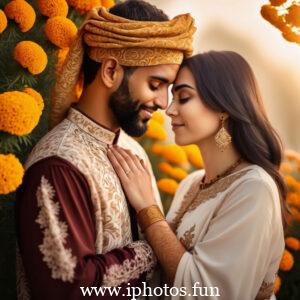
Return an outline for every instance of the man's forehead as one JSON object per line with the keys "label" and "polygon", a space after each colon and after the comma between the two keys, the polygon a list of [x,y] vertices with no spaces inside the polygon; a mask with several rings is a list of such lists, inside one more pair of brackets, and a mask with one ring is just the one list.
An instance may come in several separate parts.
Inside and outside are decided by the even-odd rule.
{"label": "man's forehead", "polygon": [[147,72],[147,76],[151,77],[151,78],[159,80],[163,82],[173,83],[176,78],[177,74],[177,73],[179,69],[179,65],[177,64],[166,64],[164,65],[160,65],[145,67],[145,72]]}

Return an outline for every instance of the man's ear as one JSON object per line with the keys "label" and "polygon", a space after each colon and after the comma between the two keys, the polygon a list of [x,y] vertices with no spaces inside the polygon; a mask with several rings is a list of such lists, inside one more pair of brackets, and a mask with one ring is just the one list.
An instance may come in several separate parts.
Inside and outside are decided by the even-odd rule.
{"label": "man's ear", "polygon": [[117,89],[121,82],[124,75],[124,73],[123,69],[115,58],[107,58],[102,61],[101,66],[101,67],[98,72],[97,76],[101,76],[100,77],[104,85],[109,89],[113,89],[113,90]]}

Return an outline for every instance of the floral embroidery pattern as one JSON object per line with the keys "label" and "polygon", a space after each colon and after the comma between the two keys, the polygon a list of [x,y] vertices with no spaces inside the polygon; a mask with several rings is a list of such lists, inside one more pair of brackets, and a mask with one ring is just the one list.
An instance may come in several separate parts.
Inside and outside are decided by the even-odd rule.
{"label": "floral embroidery pattern", "polygon": [[105,275],[103,277],[102,286],[118,286],[122,283],[127,282],[132,279],[135,279],[140,277],[143,272],[151,273],[154,268],[156,264],[156,259],[152,249],[146,242],[142,241],[139,241],[131,243],[130,248],[134,248],[135,255],[134,259],[125,259],[121,265],[113,265],[106,269]]}
{"label": "floral embroidery pattern", "polygon": [[60,279],[65,282],[73,282],[77,260],[75,256],[73,256],[70,249],[66,249],[64,244],[65,244],[67,236],[67,224],[64,222],[60,222],[58,218],[60,208],[58,201],[56,204],[53,200],[55,193],[54,189],[45,177],[43,176],[39,187],[36,194],[37,196],[37,203],[40,211],[36,220],[35,220],[40,226],[44,234],[43,243],[38,247],[43,255],[43,259],[51,271],[51,275],[53,279]]}
{"label": "floral embroidery pattern", "polygon": [[187,250],[191,250],[192,248],[193,243],[193,239],[195,236],[194,232],[196,227],[196,225],[194,225],[182,235],[184,236],[180,238],[180,242],[184,245]]}

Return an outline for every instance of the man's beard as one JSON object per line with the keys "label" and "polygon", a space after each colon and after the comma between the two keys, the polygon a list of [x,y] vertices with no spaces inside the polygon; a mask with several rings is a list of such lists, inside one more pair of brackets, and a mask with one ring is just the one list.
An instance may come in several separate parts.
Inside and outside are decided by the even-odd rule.
{"label": "man's beard", "polygon": [[[147,107],[144,105],[140,104],[138,100],[133,100],[130,94],[128,84],[128,75],[125,71],[124,77],[121,84],[117,90],[111,94],[109,101],[109,105],[113,112],[120,126],[128,135],[136,137],[142,136],[146,132],[147,128],[147,120],[143,121],[140,119],[139,114],[140,110]],[[156,110],[157,108],[150,108]]]}

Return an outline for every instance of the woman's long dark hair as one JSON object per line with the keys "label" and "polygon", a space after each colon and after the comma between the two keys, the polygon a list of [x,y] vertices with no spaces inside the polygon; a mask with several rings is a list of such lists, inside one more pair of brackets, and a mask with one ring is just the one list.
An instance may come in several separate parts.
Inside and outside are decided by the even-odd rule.
{"label": "woman's long dark hair", "polygon": [[198,92],[202,100],[207,106],[215,111],[228,113],[228,129],[232,137],[233,144],[243,159],[250,163],[258,165],[264,169],[273,178],[277,185],[281,201],[281,208],[284,228],[286,228],[286,224],[288,213],[285,200],[286,199],[287,189],[284,180],[279,172],[279,168],[282,160],[282,144],[278,135],[271,125],[264,108],[255,76],[251,68],[244,58],[235,52],[229,51],[211,51],[196,55],[185,60],[181,67],[188,67],[195,79]]}

